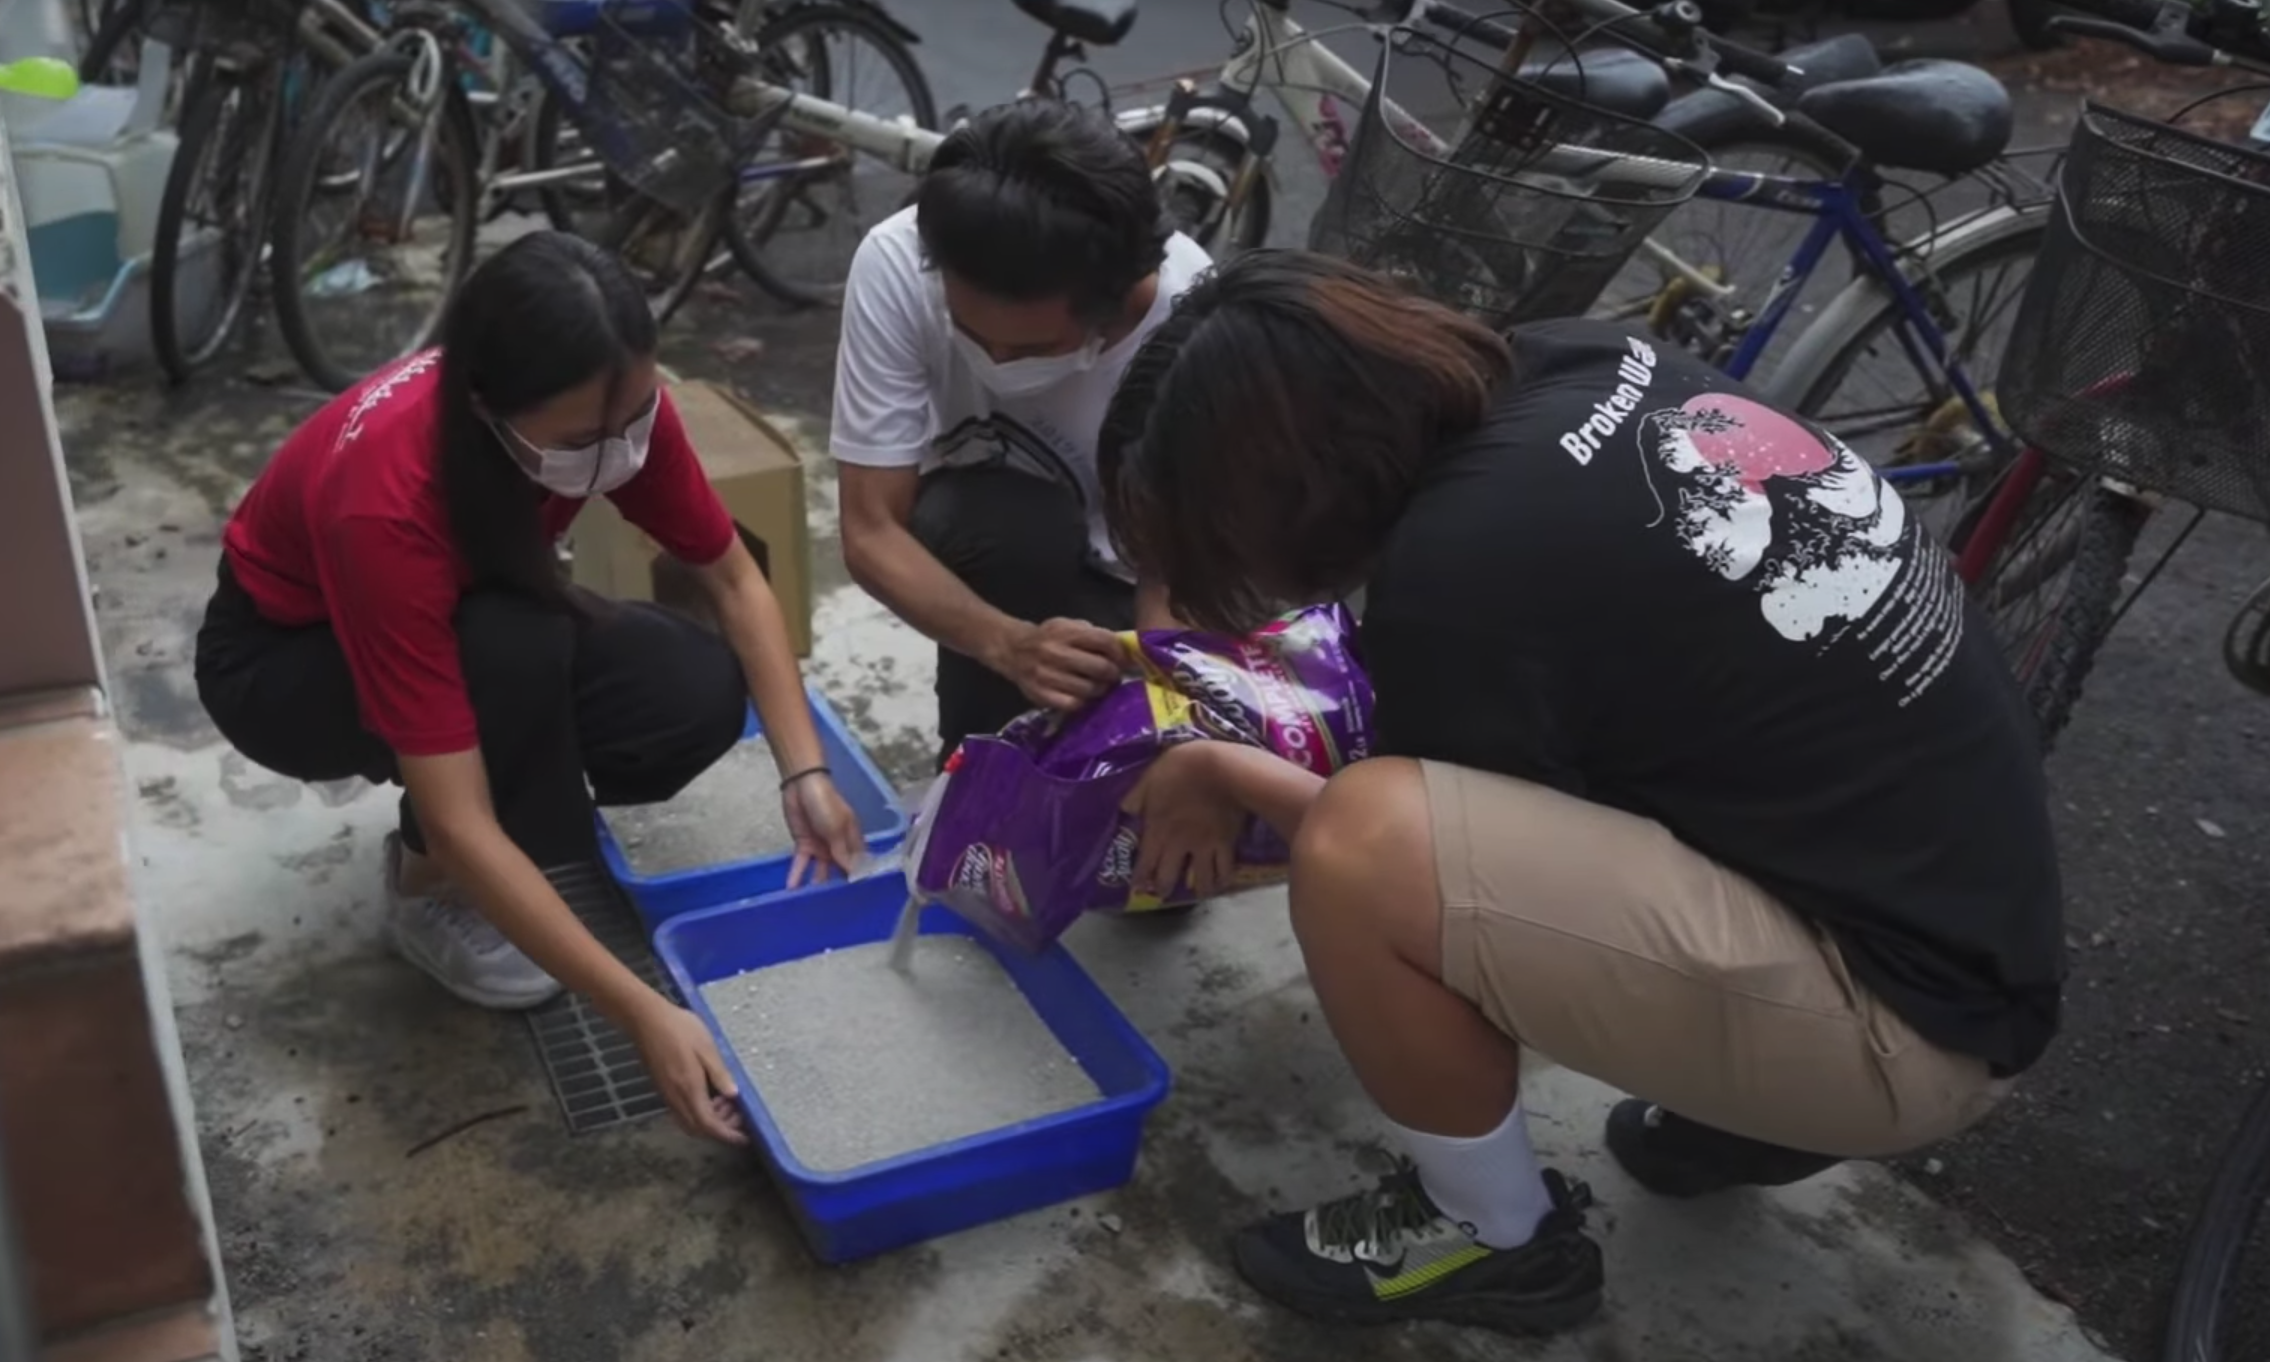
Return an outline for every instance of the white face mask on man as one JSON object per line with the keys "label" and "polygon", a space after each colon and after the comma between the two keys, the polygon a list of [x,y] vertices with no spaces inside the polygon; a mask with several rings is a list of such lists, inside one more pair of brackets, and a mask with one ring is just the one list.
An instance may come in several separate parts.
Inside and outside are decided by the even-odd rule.
{"label": "white face mask on man", "polygon": [[957,331],[953,340],[983,386],[998,397],[1013,398],[1035,395],[1092,369],[1103,350],[1101,337],[1092,337],[1079,348],[1064,354],[997,362],[983,346],[964,333]]}
{"label": "white face mask on man", "polygon": [[562,497],[581,498],[604,495],[625,485],[640,471],[646,460],[659,403],[659,395],[620,434],[578,447],[552,448],[538,446],[501,421],[495,423],[500,435],[516,444],[534,460],[534,468],[523,468],[540,487]]}

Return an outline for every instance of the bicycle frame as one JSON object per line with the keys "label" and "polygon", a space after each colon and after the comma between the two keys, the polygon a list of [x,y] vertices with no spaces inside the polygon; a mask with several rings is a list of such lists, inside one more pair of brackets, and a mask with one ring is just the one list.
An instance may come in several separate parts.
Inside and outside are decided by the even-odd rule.
{"label": "bicycle frame", "polygon": [[[541,7],[520,6],[507,0],[466,0],[466,7],[503,49],[504,57],[532,76],[549,97],[559,100],[572,123],[610,153],[621,155],[626,149],[608,134],[617,131],[610,125],[591,116],[590,67],[536,16]],[[500,175],[494,172],[502,151],[499,139],[484,139],[479,183],[488,202],[522,190],[603,177],[609,154],[587,163]],[[505,62],[492,52],[492,80],[500,74]],[[504,96],[502,82],[492,98]]]}
{"label": "bicycle frame", "polygon": [[[1748,328],[1723,370],[1736,379],[1747,379],[1772,342],[1802,290],[1832,246],[1842,241],[1862,263],[1866,272],[1891,293],[1911,327],[1901,333],[1901,343],[1918,367],[1939,374],[1963,403],[1977,429],[1985,433],[2002,460],[2018,453],[2017,446],[1956,360],[1923,295],[1901,268],[1895,247],[1884,238],[1864,206],[1864,193],[1856,174],[1839,181],[1819,181],[1758,173],[1712,170],[1697,189],[1697,196],[1816,219],[1771,289],[1757,319]],[[1911,483],[1961,475],[1968,471],[1957,461],[1898,466],[1878,470],[1888,482]]]}

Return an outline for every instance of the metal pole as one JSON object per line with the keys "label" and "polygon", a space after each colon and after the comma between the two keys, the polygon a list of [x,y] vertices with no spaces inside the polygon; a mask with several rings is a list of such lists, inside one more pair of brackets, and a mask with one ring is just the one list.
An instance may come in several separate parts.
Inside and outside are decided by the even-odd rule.
{"label": "metal pole", "polygon": [[22,1261],[4,1159],[0,1157],[0,1362],[30,1362],[38,1356],[36,1341],[39,1333],[26,1278],[27,1265]]}

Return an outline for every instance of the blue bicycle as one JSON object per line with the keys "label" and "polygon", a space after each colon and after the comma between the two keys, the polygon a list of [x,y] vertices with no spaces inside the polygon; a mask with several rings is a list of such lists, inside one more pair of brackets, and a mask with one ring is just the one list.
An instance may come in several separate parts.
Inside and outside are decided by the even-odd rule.
{"label": "blue bicycle", "polygon": [[[1989,74],[1956,62],[1908,63],[1806,89],[1802,71],[1707,32],[1689,0],[1637,11],[1611,0],[1568,0],[1591,28],[1571,35],[1526,10],[1512,31],[1489,34],[1488,56],[1406,26],[1390,29],[1348,159],[1312,229],[1311,246],[1405,275],[1426,292],[1500,326],[1586,311],[1639,261],[1661,269],[1665,284],[1640,311],[1654,334],[1758,385],[1771,399],[1820,422],[1902,487],[1903,497],[1945,538],[2018,448],[1996,411],[1987,374],[2046,229],[2049,190],[2003,161],[2012,120],[2009,93]],[[1711,87],[1713,98],[1789,143],[1799,139],[1841,174],[1801,176],[1717,169],[1670,118],[1645,122],[1578,97],[1586,44],[1603,40],[1632,47]],[[1678,259],[1661,228],[1695,198],[1812,219],[1792,257],[1756,307],[1716,272]],[[1887,232],[1882,166],[1920,171],[1976,187],[1989,200],[1905,242]],[[1443,149],[1429,148],[1388,115],[1398,86],[1448,81],[1463,121]],[[1840,247],[1853,276],[1793,337],[1784,337],[1802,291]],[[1921,395],[1893,405],[1849,402],[1893,367],[1921,379]],[[1540,49],[1562,51],[1580,75],[1553,88],[1514,73]]]}

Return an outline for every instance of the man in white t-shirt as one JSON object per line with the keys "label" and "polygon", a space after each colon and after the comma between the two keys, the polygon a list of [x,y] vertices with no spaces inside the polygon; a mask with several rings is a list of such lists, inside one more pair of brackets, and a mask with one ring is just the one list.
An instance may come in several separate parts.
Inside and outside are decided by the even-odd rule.
{"label": "man in white t-shirt", "polygon": [[844,556],[853,579],[939,645],[940,761],[966,736],[991,732],[1032,707],[1074,709],[1116,681],[1124,661],[1114,631],[1173,624],[1163,590],[1137,583],[1112,548],[1103,521],[1095,445],[1105,411],[1130,358],[1209,262],[1203,250],[1167,223],[1140,148],[1103,114],[1052,101],[1027,100],[983,112],[945,139],[911,207],[876,225],[858,250],[847,279],[830,445],[839,470]]}

